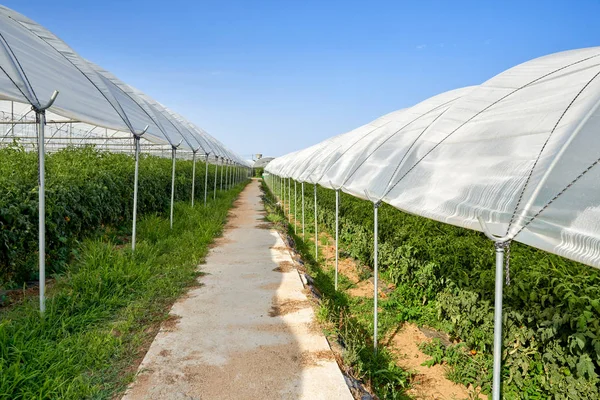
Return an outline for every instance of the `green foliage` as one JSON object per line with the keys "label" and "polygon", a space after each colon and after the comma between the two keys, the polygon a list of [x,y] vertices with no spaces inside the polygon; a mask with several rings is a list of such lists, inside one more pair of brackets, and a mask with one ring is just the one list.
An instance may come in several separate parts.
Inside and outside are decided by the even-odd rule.
{"label": "green foliage", "polygon": [[255,168],[253,169],[254,173],[254,177],[258,177],[258,178],[262,177],[262,176],[264,172],[264,168],[262,168],[258,167],[260,168]]}
{"label": "green foliage", "polygon": [[[46,217],[47,267],[48,275],[64,271],[68,262],[75,256],[74,252],[79,241],[94,234],[101,233],[108,227],[126,227],[121,236],[127,235],[133,207],[133,189],[134,159],[128,155],[102,152],[90,147],[68,148],[46,156]],[[0,149],[0,287],[17,287],[26,281],[37,279],[38,220],[37,163],[36,154],[26,152],[17,146]],[[138,211],[140,215],[166,212],[169,208],[171,192],[171,160],[152,156],[142,156],[140,162]],[[175,200],[187,200],[191,199],[192,161],[177,160]],[[204,164],[197,163],[196,199],[202,199],[204,191]],[[212,188],[213,170],[211,166],[208,187]]]}
{"label": "green foliage", "polygon": [[86,239],[77,247],[77,256],[51,288],[44,317],[40,317],[37,298],[32,298],[0,314],[0,399],[54,399],[115,398],[135,376],[131,366],[132,361],[140,356],[143,345],[153,338],[157,323],[165,319],[170,305],[187,286],[195,284],[198,275],[197,266],[205,255],[213,238],[221,232],[229,209],[242,188],[242,184],[232,190],[218,194],[216,202],[210,202],[208,208],[176,203],[174,225],[171,231],[168,218],[149,214],[139,221],[139,241],[134,254],[126,247],[118,247],[106,240]]}
{"label": "green foliage", "polygon": [[[387,300],[381,302],[383,316],[395,312],[396,322],[409,321],[443,330],[460,343],[445,349],[443,358],[452,368],[450,377],[458,382],[482,387],[485,393],[490,391],[491,379],[493,332],[494,263],[494,247],[482,234],[404,213],[384,203],[379,210],[379,265],[381,277],[396,286]],[[504,289],[504,317],[503,388],[506,398],[553,398],[557,399],[600,398],[600,272],[596,269],[514,242],[511,247],[510,284]],[[373,204],[340,192],[340,245],[343,252],[365,265],[373,265]],[[335,221],[335,192],[318,187],[318,220],[321,228],[333,232]],[[305,208],[307,222],[313,220],[313,186],[305,183]]]}

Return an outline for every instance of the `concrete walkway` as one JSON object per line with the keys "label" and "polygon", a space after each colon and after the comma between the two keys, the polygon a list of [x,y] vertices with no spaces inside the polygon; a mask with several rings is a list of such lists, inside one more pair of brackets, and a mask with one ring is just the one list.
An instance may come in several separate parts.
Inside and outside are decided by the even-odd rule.
{"label": "concrete walkway", "polygon": [[313,310],[306,296],[298,273],[292,266],[292,260],[283,242],[277,232],[265,226],[259,181],[253,181],[242,193],[232,212],[223,237],[219,239],[201,268],[207,275],[198,279],[203,286],[192,290],[172,307],[172,323],[163,325],[140,366],[137,379],[122,399],[353,399],[321,331],[315,324]]}

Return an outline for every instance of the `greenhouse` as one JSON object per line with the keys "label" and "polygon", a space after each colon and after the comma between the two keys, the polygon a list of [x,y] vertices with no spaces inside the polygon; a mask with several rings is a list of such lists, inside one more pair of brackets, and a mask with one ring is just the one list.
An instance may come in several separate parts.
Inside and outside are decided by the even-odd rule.
{"label": "greenhouse", "polygon": [[[414,106],[388,114],[370,123],[303,150],[280,157],[269,164],[266,169],[272,175],[270,184],[286,192],[286,180],[315,184],[315,209],[317,205],[316,184],[373,202],[375,223],[375,287],[377,291],[377,210],[382,201],[406,212],[454,225],[484,232],[496,245],[496,304],[494,358],[494,399],[500,399],[500,372],[502,337],[502,290],[504,282],[504,256],[513,240],[596,267],[600,267],[600,221],[599,196],[596,184],[600,178],[597,134],[600,128],[600,47],[565,52],[542,57],[511,68],[478,86],[458,89],[435,96]],[[377,314],[375,310],[375,346],[377,346]],[[377,292],[374,307],[377,311]]]}
{"label": "greenhouse", "polygon": [[[0,399],[56,398],[157,399],[199,398],[366,399],[544,398],[565,399],[600,397],[600,141],[600,46],[553,53],[518,64],[479,83],[464,79],[454,88],[384,115],[361,126],[353,122],[340,131],[319,136],[333,114],[315,124],[313,145],[296,150],[301,135],[284,132],[288,154],[277,157],[252,156],[252,163],[223,144],[236,137],[238,148],[246,137],[211,134],[174,110],[84,57],[44,26],[9,8],[0,5],[0,383]],[[271,107],[288,80],[301,87],[289,69],[280,82],[269,68],[236,76],[216,89],[252,90],[258,105],[263,90]],[[252,121],[240,111],[241,133],[268,154],[279,154],[249,127]],[[212,82],[222,73],[207,62],[203,72]],[[393,89],[394,110],[410,95]],[[344,82],[336,65],[329,80]],[[249,115],[260,114],[240,95]],[[256,63],[264,69],[267,57],[259,51]],[[365,121],[383,113],[375,100],[376,111]],[[279,129],[274,115],[268,128]],[[266,79],[255,87],[250,79]]]}
{"label": "greenhouse", "polygon": [[[81,57],[65,43],[37,23],[1,5],[0,10],[0,38],[3,51],[0,60],[3,73],[0,77],[0,108],[1,115],[0,146],[18,142],[24,149],[39,151],[39,170],[40,238],[39,242],[40,276],[40,308],[44,310],[45,265],[44,170],[44,154],[71,146],[91,145],[107,151],[134,155],[136,160],[134,191],[133,229],[132,248],[136,248],[135,232],[139,154],[144,153],[170,157],[173,161],[172,179],[171,224],[173,217],[173,198],[175,190],[176,156],[194,159],[194,177],[197,157],[205,161],[204,188],[204,203],[206,204],[208,193],[208,164],[212,163],[226,170],[226,177],[236,169],[235,180],[241,180],[241,167],[248,171],[249,165],[212,136],[135,88],[129,86],[107,71]],[[215,180],[214,189],[216,194],[217,185]]]}

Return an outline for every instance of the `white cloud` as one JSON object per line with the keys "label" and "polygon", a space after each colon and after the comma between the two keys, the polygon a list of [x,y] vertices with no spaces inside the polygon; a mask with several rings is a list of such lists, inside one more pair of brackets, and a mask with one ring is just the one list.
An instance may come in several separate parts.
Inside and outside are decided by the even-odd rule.
{"label": "white cloud", "polygon": [[420,50],[425,48],[428,46],[425,44],[420,44],[422,45],[418,45],[417,44],[416,49]]}

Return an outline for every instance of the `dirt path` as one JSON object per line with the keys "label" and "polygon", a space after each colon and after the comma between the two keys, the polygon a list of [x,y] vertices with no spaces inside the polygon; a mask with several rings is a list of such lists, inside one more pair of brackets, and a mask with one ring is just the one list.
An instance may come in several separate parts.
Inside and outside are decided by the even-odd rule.
{"label": "dirt path", "polygon": [[202,286],[192,290],[172,307],[169,325],[164,323],[139,368],[137,379],[122,399],[353,399],[321,331],[315,328],[313,309],[303,291],[303,286],[289,254],[277,232],[264,226],[258,181],[253,181],[242,193],[231,213],[224,235],[211,251],[202,269],[207,275],[198,279]]}

